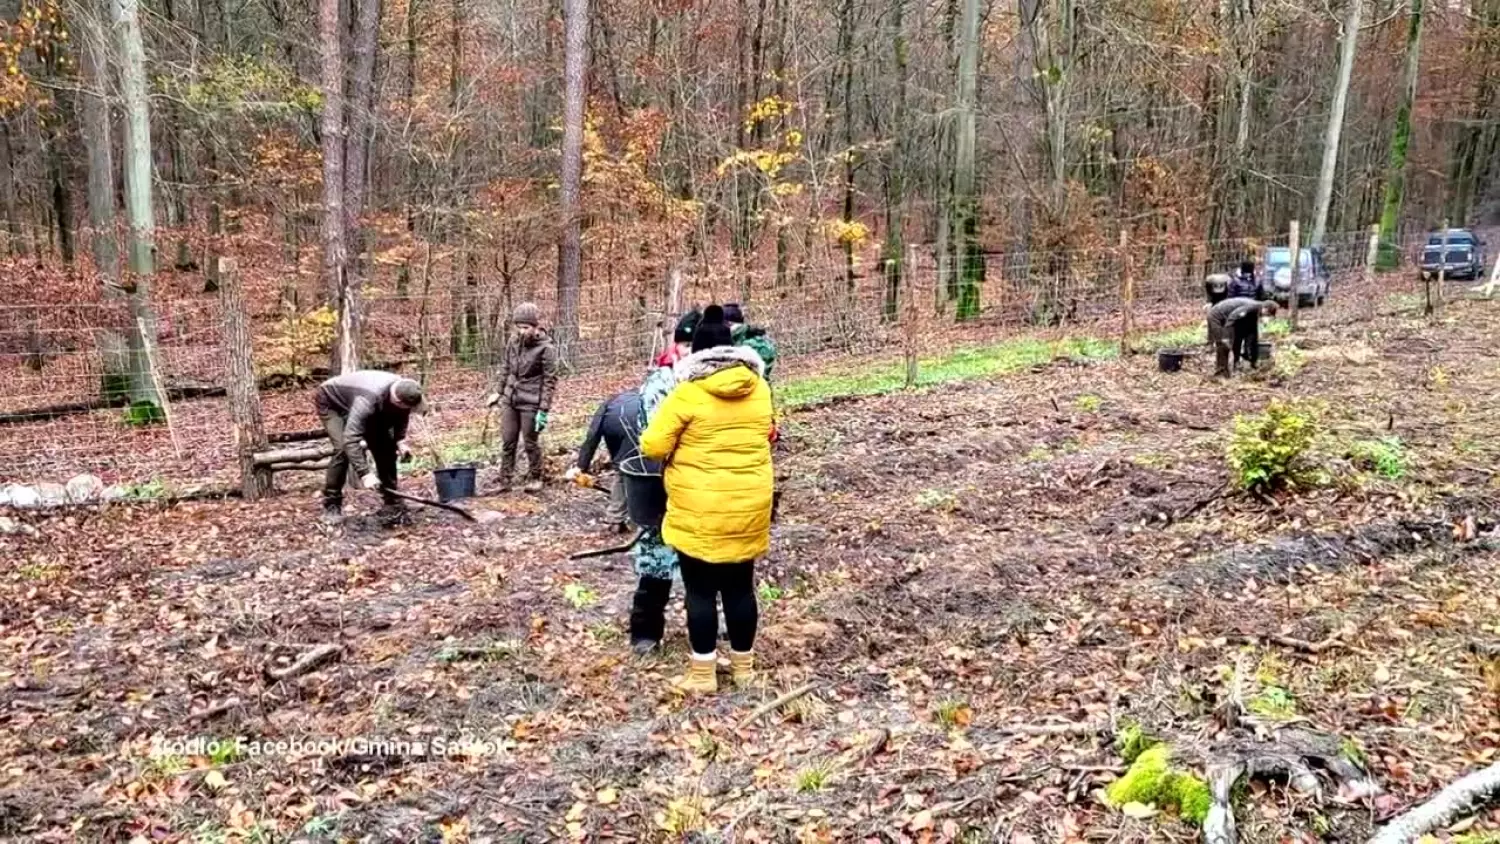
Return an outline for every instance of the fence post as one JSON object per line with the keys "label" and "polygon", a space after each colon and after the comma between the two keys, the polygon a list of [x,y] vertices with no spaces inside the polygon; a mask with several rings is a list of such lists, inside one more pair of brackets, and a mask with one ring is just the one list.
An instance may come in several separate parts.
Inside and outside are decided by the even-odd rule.
{"label": "fence post", "polygon": [[1379,249],[1379,223],[1370,225],[1366,257],[1363,272],[1367,320],[1373,320],[1376,315],[1376,308],[1375,303],[1377,298],[1374,283],[1375,272]]}
{"label": "fence post", "polygon": [[917,291],[917,280],[919,276],[916,270],[918,250],[913,246],[908,245],[902,259],[904,263],[901,274],[904,280],[904,298],[902,311],[903,333],[903,350],[905,361],[905,388],[910,389],[916,385],[918,376],[918,323],[920,311],[918,304],[920,298]]}
{"label": "fence post", "polygon": [[1289,226],[1289,244],[1290,274],[1291,282],[1289,296],[1289,319],[1292,332],[1297,329],[1300,298],[1300,221],[1292,220]]}
{"label": "fence post", "polygon": [[1448,258],[1448,253],[1450,233],[1450,221],[1445,218],[1443,222],[1439,261],[1439,267],[1436,288],[1434,292],[1434,312],[1441,308],[1446,278],[1446,265]]}
{"label": "fence post", "polygon": [[1129,248],[1128,230],[1121,228],[1119,235],[1119,258],[1122,270],[1122,286],[1121,293],[1122,315],[1120,345],[1120,355],[1123,359],[1132,353],[1130,343],[1133,325],[1134,280],[1133,269]]}
{"label": "fence post", "polygon": [[268,467],[257,467],[254,462],[255,452],[265,450],[267,444],[253,361],[252,339],[241,279],[233,259],[223,258],[221,262],[220,285],[221,317],[226,369],[226,384],[231,413],[233,444],[240,467],[242,495],[247,500],[256,500],[271,490],[271,474]]}

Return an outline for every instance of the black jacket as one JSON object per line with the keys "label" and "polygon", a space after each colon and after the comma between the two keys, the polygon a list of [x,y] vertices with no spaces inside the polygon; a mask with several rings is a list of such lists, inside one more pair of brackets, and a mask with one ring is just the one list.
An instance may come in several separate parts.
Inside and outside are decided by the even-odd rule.
{"label": "black jacket", "polygon": [[406,437],[411,410],[395,406],[391,400],[391,387],[401,376],[377,370],[361,370],[330,378],[317,389],[315,400],[319,413],[338,415],[344,419],[344,452],[352,468],[360,475],[368,474],[369,469],[361,441],[372,450],[389,449],[394,455],[396,443]]}
{"label": "black jacket", "polygon": [[[640,469],[646,469],[649,475],[660,471],[659,467],[641,457],[639,450],[641,397],[637,389],[629,389],[612,396],[599,406],[592,418],[587,434],[578,454],[577,465],[581,471],[588,472],[601,439],[609,451],[611,462],[617,469],[629,465],[640,474]],[[653,464],[640,467],[632,464]]]}
{"label": "black jacket", "polygon": [[1263,300],[1265,296],[1260,284],[1253,273],[1246,274],[1237,272],[1231,276],[1231,280],[1228,290],[1228,298],[1245,298],[1257,300]]}

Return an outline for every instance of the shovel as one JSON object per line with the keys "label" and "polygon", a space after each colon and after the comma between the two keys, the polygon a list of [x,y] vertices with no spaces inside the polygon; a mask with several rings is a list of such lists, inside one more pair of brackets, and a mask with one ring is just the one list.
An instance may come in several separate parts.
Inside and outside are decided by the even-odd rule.
{"label": "shovel", "polygon": [[440,509],[454,513],[471,522],[478,523],[479,519],[472,513],[464,508],[451,504],[408,494],[384,487],[378,492],[421,505]]}
{"label": "shovel", "polygon": [[629,552],[641,538],[645,531],[637,530],[636,534],[626,544],[599,549],[576,552],[569,555],[569,560],[577,560]]}

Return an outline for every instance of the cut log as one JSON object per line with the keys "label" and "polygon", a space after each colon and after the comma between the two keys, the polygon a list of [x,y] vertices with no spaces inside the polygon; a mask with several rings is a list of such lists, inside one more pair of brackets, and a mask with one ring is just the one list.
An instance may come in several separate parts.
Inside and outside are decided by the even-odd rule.
{"label": "cut log", "polygon": [[1466,775],[1443,789],[1434,798],[1392,821],[1370,840],[1369,844],[1408,844],[1435,830],[1447,827],[1466,816],[1472,814],[1500,798],[1500,762],[1489,767]]}
{"label": "cut log", "polygon": [[327,469],[330,461],[327,458],[310,462],[292,462],[272,464],[263,468],[273,473],[284,471],[323,471]]}
{"label": "cut log", "polygon": [[269,466],[286,463],[304,463],[316,461],[331,457],[335,454],[336,450],[330,442],[319,445],[308,447],[267,451],[256,453],[253,458],[254,466]]}
{"label": "cut log", "polygon": [[270,433],[266,435],[268,443],[277,444],[291,443],[325,439],[327,435],[326,431],[320,428],[314,430]]}

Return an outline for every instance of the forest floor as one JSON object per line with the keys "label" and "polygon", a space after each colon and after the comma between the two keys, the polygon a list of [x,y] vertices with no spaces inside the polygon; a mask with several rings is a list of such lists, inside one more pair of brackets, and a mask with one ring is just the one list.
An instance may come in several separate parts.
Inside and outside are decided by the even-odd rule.
{"label": "forest floor", "polygon": [[[1055,361],[918,391],[816,401],[789,416],[777,469],[785,491],[770,557],[760,565],[762,685],[688,700],[668,688],[687,660],[680,602],[673,602],[664,654],[634,658],[623,631],[633,580],[623,558],[569,562],[568,553],[617,542],[602,526],[603,495],[565,487],[476,501],[506,518],[480,527],[424,512],[403,529],[381,530],[364,508],[339,532],[320,527],[312,498],[119,506],[27,518],[35,533],[0,536],[0,839],[51,841],[532,841],[551,840],[920,841],[1190,841],[1198,832],[1171,812],[1122,812],[1103,805],[1098,792],[1125,768],[1107,733],[1131,721],[1193,753],[1229,741],[1214,713],[1235,690],[1263,735],[1293,726],[1336,735],[1387,790],[1375,799],[1321,804],[1278,787],[1252,786],[1237,810],[1244,841],[1363,840],[1375,825],[1500,752],[1500,668],[1469,652],[1500,641],[1500,556],[1489,536],[1500,516],[1494,420],[1500,415],[1499,304],[1453,301],[1431,322],[1409,308],[1364,321],[1336,308],[1312,313],[1268,373],[1215,383],[1202,356],[1177,375],[1158,373],[1152,356]],[[1327,486],[1271,497],[1237,492],[1225,456],[1232,420],[1280,396],[1320,401]],[[310,672],[276,681],[268,674],[320,648],[331,657]],[[255,753],[231,739],[347,742]],[[427,755],[381,752],[356,740],[426,743]],[[751,720],[759,705],[810,683],[807,694]],[[1499,826],[1491,813],[1465,835]],[[452,755],[461,736],[485,742]]]}

